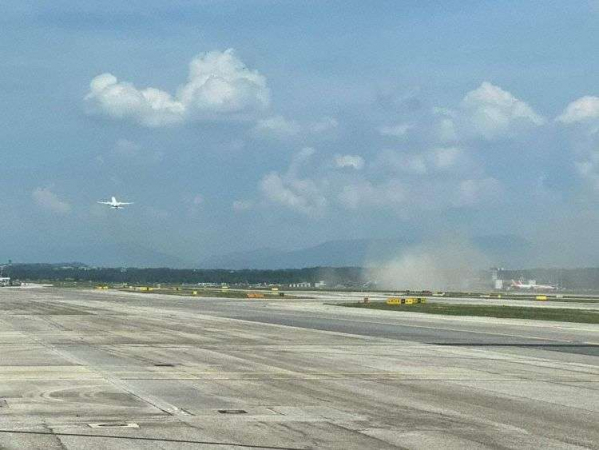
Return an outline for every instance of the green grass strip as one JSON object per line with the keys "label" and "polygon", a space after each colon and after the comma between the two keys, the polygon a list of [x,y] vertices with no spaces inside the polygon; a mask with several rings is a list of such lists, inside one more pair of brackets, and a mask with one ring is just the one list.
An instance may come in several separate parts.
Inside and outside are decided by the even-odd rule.
{"label": "green grass strip", "polygon": [[582,323],[599,324],[599,311],[559,308],[529,307],[507,306],[464,305],[441,303],[432,303],[409,305],[388,305],[384,302],[372,302],[367,304],[361,303],[352,303],[338,304],[339,306],[369,309],[387,310],[397,312],[414,312],[432,314],[458,316],[469,316],[539,320]]}

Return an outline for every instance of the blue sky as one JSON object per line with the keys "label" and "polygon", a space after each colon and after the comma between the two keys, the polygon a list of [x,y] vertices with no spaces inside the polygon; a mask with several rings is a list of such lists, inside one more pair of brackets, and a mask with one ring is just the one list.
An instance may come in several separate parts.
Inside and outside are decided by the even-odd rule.
{"label": "blue sky", "polygon": [[[299,248],[334,239],[414,237],[426,239],[450,232],[468,236],[515,234],[536,243],[543,258],[530,264],[597,265],[599,166],[599,2],[592,1],[320,1],[244,0],[93,2],[4,1],[0,7],[0,117],[0,182],[4,206],[0,221],[0,258],[21,261],[69,259],[95,263],[94,256],[107,240],[173,256],[189,266],[211,254],[266,247]],[[126,211],[108,211],[94,203],[115,194],[137,204]],[[101,263],[122,264],[117,254]]]}

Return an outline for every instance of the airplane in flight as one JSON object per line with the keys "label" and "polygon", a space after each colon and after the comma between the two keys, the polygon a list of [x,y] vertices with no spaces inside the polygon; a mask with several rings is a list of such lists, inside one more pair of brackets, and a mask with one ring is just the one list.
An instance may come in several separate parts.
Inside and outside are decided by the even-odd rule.
{"label": "airplane in flight", "polygon": [[533,280],[528,283],[524,283],[521,281],[516,281],[512,280],[511,287],[515,289],[524,290],[556,290],[558,287],[550,285],[536,284]]}
{"label": "airplane in flight", "polygon": [[110,201],[106,202],[100,201],[97,202],[100,204],[107,205],[114,209],[123,209],[123,207],[129,205],[134,204],[131,202],[120,202],[113,196]]}

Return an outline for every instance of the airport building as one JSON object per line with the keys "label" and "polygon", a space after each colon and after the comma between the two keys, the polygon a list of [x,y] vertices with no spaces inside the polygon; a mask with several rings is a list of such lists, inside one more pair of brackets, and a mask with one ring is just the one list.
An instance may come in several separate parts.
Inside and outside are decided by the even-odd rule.
{"label": "airport building", "polygon": [[0,277],[0,285],[1,287],[10,286],[10,277]]}
{"label": "airport building", "polygon": [[321,280],[322,281],[319,281],[314,283],[306,282],[290,283],[288,286],[291,288],[319,288],[323,288],[326,286],[326,282]]}
{"label": "airport building", "polygon": [[289,284],[289,287],[292,288],[309,288],[311,287],[311,283],[307,282],[298,282],[300,283],[295,283]]}

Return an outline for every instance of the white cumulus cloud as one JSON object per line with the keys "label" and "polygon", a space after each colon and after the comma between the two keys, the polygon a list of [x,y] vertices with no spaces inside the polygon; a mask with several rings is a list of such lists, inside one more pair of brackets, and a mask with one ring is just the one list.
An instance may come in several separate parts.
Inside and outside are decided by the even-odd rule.
{"label": "white cumulus cloud", "polygon": [[462,149],[455,147],[440,147],[435,149],[434,149],[429,153],[428,157],[436,169],[443,170],[451,168],[455,166],[463,155]]}
{"label": "white cumulus cloud", "polygon": [[241,212],[250,210],[254,206],[252,201],[248,200],[237,200],[233,202],[232,207],[235,212]]}
{"label": "white cumulus cloud", "polygon": [[599,97],[591,96],[585,96],[570,103],[556,120],[565,124],[570,124],[595,120],[599,118]]}
{"label": "white cumulus cloud", "polygon": [[399,180],[395,179],[391,179],[381,183],[372,182],[368,180],[346,181],[341,187],[337,198],[341,205],[346,208],[352,210],[363,208],[379,208],[396,210],[403,207],[408,197],[408,188]]}
{"label": "white cumulus cloud", "polygon": [[[336,154],[333,164],[312,162],[316,151],[309,147],[295,153],[286,171],[273,171],[265,175],[259,183],[261,205],[268,207],[279,206],[313,218],[323,217],[325,212],[339,208],[349,211],[391,211],[403,218],[411,217],[422,212],[441,211],[457,207],[495,206],[502,200],[503,186],[497,179],[490,177],[469,158],[461,147],[438,147],[419,153],[385,151],[372,165],[372,171],[355,171],[355,167],[365,167],[365,161],[360,156]],[[241,211],[245,205],[240,203],[233,208]],[[352,168],[352,171],[338,170],[339,166]]]}
{"label": "white cumulus cloud", "polygon": [[397,174],[406,174],[418,176],[439,172],[444,172],[459,171],[471,167],[471,162],[463,150],[458,147],[437,147],[430,150],[419,152],[410,152],[390,150],[383,150],[378,156],[374,164],[376,168]]}
{"label": "white cumulus cloud", "polygon": [[435,121],[431,135],[435,137],[442,143],[453,142],[459,140],[458,132],[455,121],[458,115],[454,111],[444,108],[435,107],[432,112],[436,120]]}
{"label": "white cumulus cloud", "polygon": [[130,82],[119,81],[114,75],[105,72],[91,80],[89,93],[85,96],[85,102],[90,112],[109,116],[116,119],[127,119],[149,127],[158,127],[178,124],[191,120],[211,119],[225,117],[243,117],[265,109],[270,105],[270,96],[265,77],[256,71],[248,69],[236,55],[232,48],[223,52],[215,51],[201,54],[192,60],[189,67],[188,81],[173,94],[156,88],[139,89]]}
{"label": "white cumulus cloud", "polygon": [[334,158],[335,165],[339,168],[351,168],[357,170],[361,170],[365,164],[364,160],[361,156],[357,155],[343,155],[337,154]]}
{"label": "white cumulus cloud", "polygon": [[274,203],[288,208],[297,212],[311,216],[322,214],[327,205],[327,201],[316,182],[310,179],[300,179],[288,176],[281,176],[276,172],[272,172],[264,177],[260,183],[260,189],[265,198]]}
{"label": "white cumulus cloud", "polygon": [[478,88],[467,93],[460,105],[461,118],[465,126],[470,128],[475,133],[487,139],[492,139],[513,131],[518,128],[523,127],[539,126],[545,123],[545,119],[534,111],[528,104],[503,89],[488,82],[483,82]]}
{"label": "white cumulus cloud", "polygon": [[575,167],[579,175],[595,193],[599,192],[599,150],[595,149],[594,151],[589,151],[582,160],[575,163]]}
{"label": "white cumulus cloud", "polygon": [[324,193],[320,180],[316,180],[306,177],[302,177],[300,174],[302,168],[310,161],[316,150],[310,147],[305,147],[292,156],[292,160],[286,172],[282,174],[274,171],[264,176],[260,182],[259,187],[261,193],[263,197],[267,202],[285,207],[294,211],[305,215],[314,217],[321,216],[326,209],[328,203]]}
{"label": "white cumulus cloud", "polygon": [[336,118],[331,117],[327,116],[321,118],[321,119],[310,124],[308,128],[312,132],[318,134],[322,133],[326,133],[336,129],[339,127],[339,123]]}
{"label": "white cumulus cloud", "polygon": [[298,135],[302,130],[301,126],[295,121],[287,119],[280,115],[259,120],[253,128],[253,134],[257,136],[263,137],[286,138]]}
{"label": "white cumulus cloud", "polygon": [[399,123],[401,124],[393,125],[381,126],[378,130],[380,134],[384,136],[401,137],[407,135],[408,131],[414,128],[414,125],[406,123]]}
{"label": "white cumulus cloud", "polygon": [[71,205],[67,202],[61,199],[54,193],[48,188],[36,188],[32,193],[32,197],[36,204],[42,208],[55,213],[62,214],[68,214],[71,210]]}

